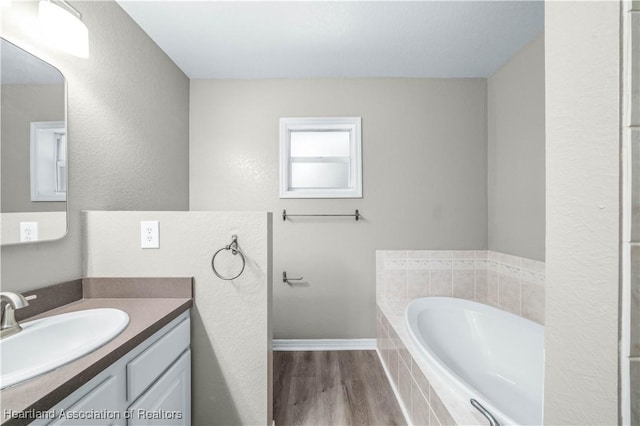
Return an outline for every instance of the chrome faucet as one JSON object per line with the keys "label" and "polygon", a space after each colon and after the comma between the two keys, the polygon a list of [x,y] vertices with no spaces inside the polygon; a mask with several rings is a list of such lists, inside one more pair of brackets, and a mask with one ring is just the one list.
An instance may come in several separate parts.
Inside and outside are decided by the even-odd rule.
{"label": "chrome faucet", "polygon": [[22,329],[15,318],[15,310],[18,309],[23,308],[29,305],[28,299],[18,293],[10,292],[0,292],[0,302],[6,302],[6,305],[2,314],[0,325],[0,339],[20,332]]}

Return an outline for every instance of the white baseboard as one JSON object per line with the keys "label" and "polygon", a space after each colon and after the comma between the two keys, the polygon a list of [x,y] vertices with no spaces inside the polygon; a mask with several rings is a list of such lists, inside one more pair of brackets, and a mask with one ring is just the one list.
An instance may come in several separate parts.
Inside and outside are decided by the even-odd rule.
{"label": "white baseboard", "polygon": [[376,339],[273,339],[273,351],[319,351],[356,350],[376,350]]}

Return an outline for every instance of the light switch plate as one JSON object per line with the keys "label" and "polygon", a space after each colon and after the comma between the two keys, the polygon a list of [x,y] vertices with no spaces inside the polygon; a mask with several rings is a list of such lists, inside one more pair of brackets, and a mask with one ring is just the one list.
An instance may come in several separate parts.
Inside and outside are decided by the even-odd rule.
{"label": "light switch plate", "polygon": [[159,232],[159,221],[141,221],[141,249],[160,249]]}
{"label": "light switch plate", "polygon": [[20,222],[20,242],[38,241],[38,222]]}

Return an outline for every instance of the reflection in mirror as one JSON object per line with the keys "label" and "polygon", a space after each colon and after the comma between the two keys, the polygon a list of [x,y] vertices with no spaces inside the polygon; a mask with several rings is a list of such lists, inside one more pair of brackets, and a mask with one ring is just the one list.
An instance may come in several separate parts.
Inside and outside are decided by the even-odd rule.
{"label": "reflection in mirror", "polygon": [[65,77],[54,67],[2,38],[0,47],[1,83],[1,127],[1,204],[2,222],[0,241],[2,245],[57,239],[63,237],[67,230],[67,154]]}

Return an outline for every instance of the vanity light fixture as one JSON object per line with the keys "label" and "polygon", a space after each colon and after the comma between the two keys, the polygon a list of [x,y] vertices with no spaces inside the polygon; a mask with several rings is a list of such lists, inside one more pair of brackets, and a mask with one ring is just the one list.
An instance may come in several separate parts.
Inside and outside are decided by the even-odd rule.
{"label": "vanity light fixture", "polygon": [[88,29],[82,21],[82,15],[72,6],[66,0],[43,0],[39,2],[39,19],[43,33],[48,40],[54,45],[64,51],[78,57],[85,58],[89,57]]}

